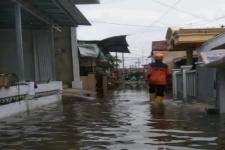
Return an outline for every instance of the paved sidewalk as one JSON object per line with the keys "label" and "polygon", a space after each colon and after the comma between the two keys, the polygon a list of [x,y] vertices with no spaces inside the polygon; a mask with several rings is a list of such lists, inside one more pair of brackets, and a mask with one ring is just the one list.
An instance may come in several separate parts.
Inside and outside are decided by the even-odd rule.
{"label": "paved sidewalk", "polygon": [[97,94],[95,93],[97,92],[89,91],[80,89],[76,89],[68,88],[67,89],[63,89],[63,96],[68,97],[75,97],[87,99],[95,99]]}

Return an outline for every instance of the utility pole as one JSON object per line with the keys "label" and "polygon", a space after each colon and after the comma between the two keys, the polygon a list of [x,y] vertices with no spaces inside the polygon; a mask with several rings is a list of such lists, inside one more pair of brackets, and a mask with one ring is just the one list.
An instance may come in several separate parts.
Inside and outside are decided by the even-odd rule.
{"label": "utility pole", "polygon": [[116,51],[116,77],[118,80],[118,55]]}
{"label": "utility pole", "polygon": [[137,65],[138,65],[137,68],[140,68],[140,63],[141,65],[140,58],[138,58]]}
{"label": "utility pole", "polygon": [[122,61],[123,65],[122,63],[123,68],[122,71],[123,69],[122,73],[123,71],[122,75],[122,79],[124,84],[125,82],[125,66],[124,53],[122,51]]}

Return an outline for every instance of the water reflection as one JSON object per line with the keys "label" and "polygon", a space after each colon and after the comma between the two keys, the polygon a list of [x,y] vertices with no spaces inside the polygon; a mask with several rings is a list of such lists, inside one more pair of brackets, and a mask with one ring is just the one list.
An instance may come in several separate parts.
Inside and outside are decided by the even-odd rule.
{"label": "water reflection", "polygon": [[144,86],[139,86],[138,88],[132,87],[115,91],[108,97],[92,101],[88,101],[71,98],[64,99],[62,103],[50,105],[26,114],[21,114],[7,119],[1,120],[0,129],[0,149],[39,149],[70,150],[133,150],[150,150],[148,149],[171,150],[218,149],[225,149],[224,143],[225,137],[225,116],[220,116],[208,115],[191,107],[187,107],[171,100],[165,100],[164,113],[156,114],[152,112],[152,108],[148,100],[148,93]]}

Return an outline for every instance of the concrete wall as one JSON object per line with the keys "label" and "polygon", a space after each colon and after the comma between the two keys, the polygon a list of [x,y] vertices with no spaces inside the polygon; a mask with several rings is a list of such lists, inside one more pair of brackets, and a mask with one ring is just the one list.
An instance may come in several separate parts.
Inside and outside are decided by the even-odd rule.
{"label": "concrete wall", "polygon": [[71,86],[73,79],[73,69],[72,58],[71,39],[70,28],[65,27],[65,28],[62,29],[62,32],[59,32],[55,31],[55,36],[54,41],[55,45],[54,45],[56,52],[56,79],[60,81],[63,81],[63,85],[64,84]]}
{"label": "concrete wall", "polygon": [[[50,79],[51,81],[53,74],[52,57],[51,53],[52,45],[50,33],[52,33],[48,30],[28,30],[24,29],[23,32],[23,40],[24,56],[25,80],[34,81],[36,77],[36,81],[46,81]],[[17,51],[16,46],[16,35],[14,30],[12,29],[0,29],[0,73],[14,73],[18,75],[19,72],[18,67]]]}
{"label": "concrete wall", "polygon": [[81,76],[82,84],[83,89],[86,90],[94,92],[96,92],[96,78],[95,74],[88,74],[88,76]]}
{"label": "concrete wall", "polygon": [[[17,102],[12,102],[8,104],[5,104],[0,107],[0,118],[8,117],[8,116],[20,113],[21,112],[27,112],[32,110],[36,108],[40,108],[41,107],[58,101],[61,100],[62,83],[60,82],[51,82],[44,84],[38,84],[37,89],[34,89],[34,82],[31,82],[27,84],[29,85],[21,85],[19,86],[20,88],[19,94],[22,95],[26,95],[26,98],[21,100]],[[1,101],[4,99],[10,100],[6,97],[17,97],[18,95],[18,90],[19,90],[17,86],[15,86],[5,89],[0,89],[0,95]],[[56,93],[51,95],[49,94],[47,94],[43,96],[34,98],[35,93],[36,95],[39,93],[50,92],[52,91],[57,91]]]}

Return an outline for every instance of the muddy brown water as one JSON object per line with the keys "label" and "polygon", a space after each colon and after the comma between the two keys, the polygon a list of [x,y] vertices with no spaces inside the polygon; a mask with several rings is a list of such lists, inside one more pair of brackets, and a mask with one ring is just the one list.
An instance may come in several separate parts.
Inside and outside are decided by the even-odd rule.
{"label": "muddy brown water", "polygon": [[62,102],[52,104],[30,112],[24,113],[8,118],[0,120],[0,149],[3,150],[28,150],[32,149],[43,150],[175,150],[216,149],[221,150],[225,149],[225,116],[214,115],[210,115],[195,109],[188,108],[181,104],[170,99],[165,101],[165,109],[164,114],[155,114],[151,113],[151,107],[148,100],[148,94],[145,88],[140,87],[138,88],[128,88],[124,90],[114,91],[110,97],[90,101],[72,98],[64,98]]}

